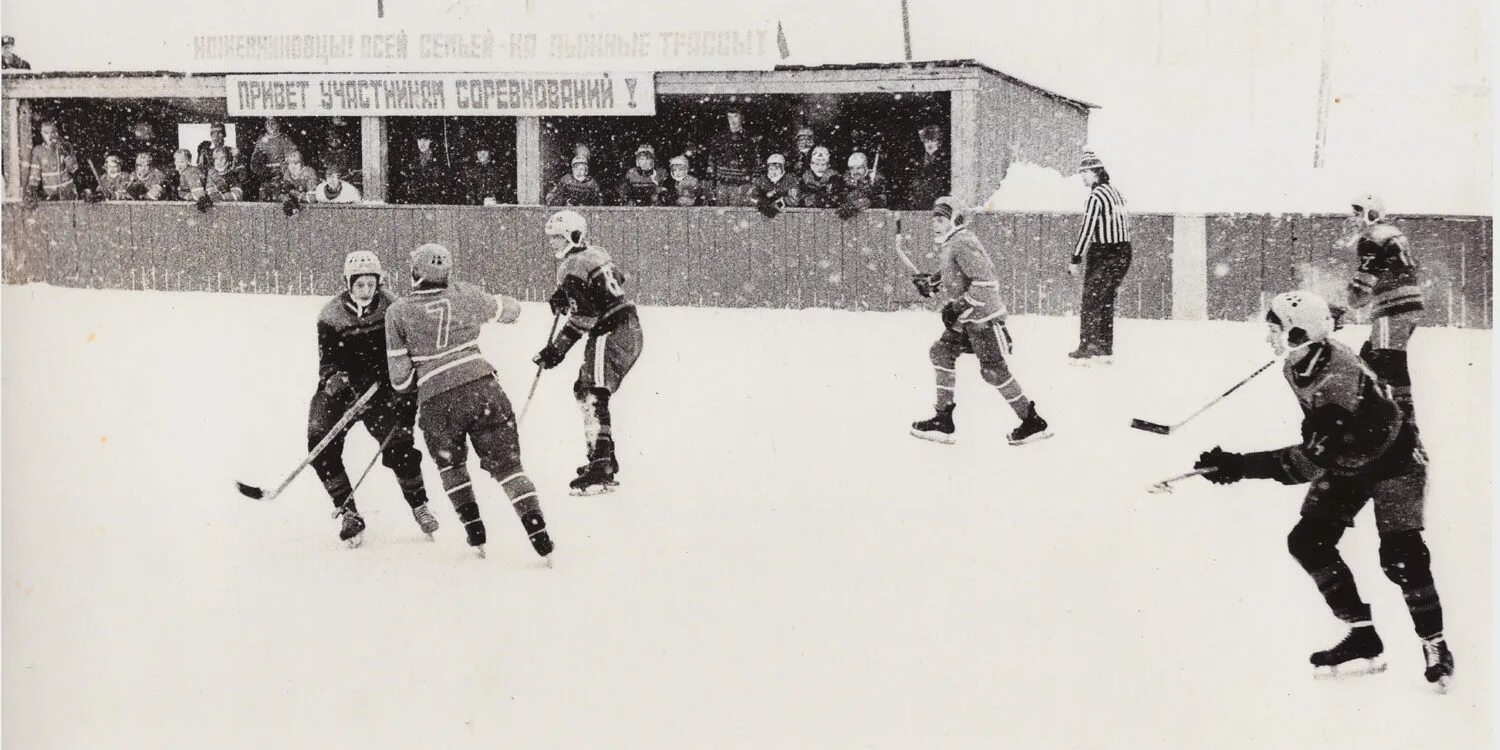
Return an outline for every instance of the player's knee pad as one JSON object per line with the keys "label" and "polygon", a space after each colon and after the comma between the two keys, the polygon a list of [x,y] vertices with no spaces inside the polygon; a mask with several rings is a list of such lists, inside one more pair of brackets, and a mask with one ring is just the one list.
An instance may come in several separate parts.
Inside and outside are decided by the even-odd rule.
{"label": "player's knee pad", "polygon": [[929,350],[929,359],[934,366],[952,369],[957,361],[958,352],[955,347],[940,339],[932,345]]}
{"label": "player's knee pad", "polygon": [[595,419],[602,425],[609,425],[611,421],[610,414],[610,403],[611,393],[607,388],[597,387],[590,389],[587,398],[593,409]]}
{"label": "player's knee pad", "polygon": [[523,471],[520,453],[516,450],[508,449],[493,455],[481,455],[480,460],[481,468],[494,477],[499,481]]}
{"label": "player's knee pad", "polygon": [[1419,530],[1407,530],[1382,535],[1379,553],[1382,568],[1387,577],[1403,589],[1428,585],[1432,582],[1430,563],[1430,552]]}
{"label": "player's knee pad", "polygon": [[420,474],[421,454],[409,440],[404,442],[397,440],[387,447],[383,453],[381,459],[384,466],[390,469],[399,477],[406,477]]}
{"label": "player's knee pad", "polygon": [[1002,365],[987,365],[981,367],[981,375],[985,382],[993,386],[998,387],[1004,385],[1013,379],[1007,368]]}
{"label": "player's knee pad", "polygon": [[1287,547],[1290,554],[1309,572],[1319,570],[1335,563],[1339,558],[1337,544],[1345,528],[1329,521],[1311,519],[1303,517],[1293,528],[1287,538]]}
{"label": "player's knee pad", "polygon": [[1408,356],[1406,351],[1395,349],[1371,349],[1364,357],[1370,368],[1381,380],[1393,386],[1411,386],[1408,364]]}
{"label": "player's knee pad", "polygon": [[581,380],[576,380],[573,385],[573,392],[576,400],[583,402],[589,392],[590,388],[588,385]]}

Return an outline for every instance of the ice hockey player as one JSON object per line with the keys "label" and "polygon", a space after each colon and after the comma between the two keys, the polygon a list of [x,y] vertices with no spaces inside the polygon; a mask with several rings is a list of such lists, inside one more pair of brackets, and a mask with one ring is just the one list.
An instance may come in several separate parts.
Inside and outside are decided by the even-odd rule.
{"label": "ice hockey player", "polygon": [[535,487],[522,466],[516,419],[495,371],[477,347],[481,327],[488,322],[514,323],[520,315],[519,303],[513,298],[488,294],[475,285],[451,279],[453,259],[449,249],[429,242],[418,247],[410,256],[412,292],[395,303],[387,315],[386,340],[391,382],[399,392],[417,392],[420,422],[430,455],[438,465],[443,485],[466,532],[468,542],[483,557],[486,534],[467,466],[468,441],[472,442],[482,468],[498,481],[519,517],[535,551],[545,559],[555,548],[548,534]]}
{"label": "ice hockey player", "polygon": [[955,366],[958,355],[971,352],[979,359],[983,380],[996,387],[1022,421],[1008,436],[1014,446],[1050,437],[1052,433],[1009,369],[1007,359],[1013,344],[1005,323],[1006,310],[999,296],[999,282],[994,263],[985,248],[967,227],[967,214],[953,197],[938,197],[933,206],[932,226],[939,251],[940,272],[915,274],[912,279],[919,293],[928,298],[940,291],[945,301],[942,308],[943,333],[929,351],[936,377],[936,413],[932,418],[913,423],[911,433],[917,437],[943,443],[954,443]]}
{"label": "ice hockey player", "polygon": [[1424,651],[1426,680],[1440,691],[1445,690],[1453,672],[1453,657],[1443,635],[1443,613],[1431,572],[1430,554],[1422,535],[1426,485],[1426,458],[1412,421],[1404,417],[1387,388],[1348,347],[1330,337],[1335,325],[1327,302],[1316,294],[1299,290],[1275,296],[1268,313],[1268,341],[1279,356],[1285,356],[1284,374],[1304,413],[1301,443],[1276,450],[1239,454],[1217,447],[1202,454],[1194,467],[1209,470],[1204,478],[1223,485],[1249,478],[1268,478],[1286,484],[1312,483],[1301,507],[1301,518],[1288,535],[1288,549],[1313,580],[1334,615],[1349,626],[1348,634],[1334,647],[1310,655],[1315,671],[1326,676],[1384,670],[1382,642],[1372,624],[1370,607],[1359,595],[1351,571],[1340,554],[1337,543],[1362,507],[1372,500],[1380,542],[1379,555],[1385,575],[1400,587]]}
{"label": "ice hockey player", "polygon": [[1358,258],[1358,269],[1348,286],[1350,304],[1359,307],[1369,306],[1371,321],[1371,334],[1359,353],[1377,376],[1389,384],[1397,403],[1409,416],[1413,411],[1407,347],[1424,309],[1423,293],[1420,287],[1419,267],[1412,255],[1409,242],[1403,232],[1390,223],[1382,202],[1377,196],[1366,194],[1353,199],[1351,221],[1356,231],[1353,241]]}
{"label": "ice hockey player", "polygon": [[533,359],[543,368],[550,369],[561,363],[570,349],[581,337],[587,336],[584,358],[573,390],[584,419],[588,461],[570,484],[573,494],[592,494],[609,491],[617,485],[616,476],[619,470],[612,433],[610,400],[639,357],[643,344],[643,331],[634,305],[623,292],[619,271],[606,251],[587,244],[587,223],[583,216],[572,210],[562,210],[549,217],[543,229],[558,261],[557,288],[548,301],[555,315],[568,317],[553,339]]}
{"label": "ice hockey player", "polygon": [[[397,476],[397,482],[421,530],[429,536],[438,529],[438,521],[429,510],[421,472],[421,455],[414,445],[413,428],[416,416],[416,400],[390,389],[385,351],[387,314],[395,298],[384,286],[384,273],[379,259],[369,251],[349,252],[342,267],[346,290],[329,301],[318,316],[319,383],[310,404],[307,437],[309,450],[317,444],[372,384],[383,385],[357,416],[371,436],[382,443],[382,462]],[[351,421],[311,464],[335,505],[334,517],[343,520],[339,538],[356,547],[360,545],[365,524],[357,510],[342,457],[346,432],[354,426]]]}

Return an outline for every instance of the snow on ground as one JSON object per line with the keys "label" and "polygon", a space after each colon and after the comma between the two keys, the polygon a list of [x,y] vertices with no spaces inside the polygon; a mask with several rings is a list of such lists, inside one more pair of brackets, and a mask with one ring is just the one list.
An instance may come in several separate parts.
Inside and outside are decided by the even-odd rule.
{"label": "snow on ground", "polygon": [[[1412,344],[1418,400],[1433,463],[1428,535],[1459,670],[1452,693],[1435,697],[1420,679],[1421,653],[1397,590],[1380,574],[1368,510],[1344,547],[1384,635],[1392,665],[1386,674],[1333,684],[1310,679],[1304,659],[1342,634],[1284,547],[1301,492],[1263,481],[1221,488],[1194,479],[1167,497],[1143,492],[1149,481],[1181,471],[1206,447],[1265,448],[1292,441],[1298,417],[1291,395],[1268,373],[1176,436],[1129,431],[1130,417],[1174,421],[1266,359],[1259,324],[1123,321],[1113,368],[1066,367],[1076,319],[1014,318],[1016,373],[1058,431],[1055,439],[1015,449],[1003,441],[1014,419],[968,361],[960,371],[960,445],[946,447],[910,439],[906,424],[931,412],[927,346],[939,329],[933,314],[645,308],[646,353],[615,402],[625,485],[615,495],[571,499],[561,490],[583,453],[568,364],[544,377],[522,438],[559,550],[555,569],[539,568],[493,481],[475,472],[492,539],[487,560],[466,549],[451,508],[436,492],[437,542],[421,538],[387,471],[379,467],[358,498],[371,524],[362,550],[339,544],[329,502],[310,472],[274,502],[252,502],[232,492],[232,479],[272,486],[302,457],[305,408],[315,380],[314,318],[319,298],[65,290],[33,285],[4,289],[4,742],[6,747],[684,747],[931,748],[1478,747],[1491,737],[1490,332],[1423,329]],[[549,319],[544,306],[528,305],[522,324],[490,329],[482,343],[513,399],[523,398]],[[375,442],[360,432],[345,453],[356,472]]]}

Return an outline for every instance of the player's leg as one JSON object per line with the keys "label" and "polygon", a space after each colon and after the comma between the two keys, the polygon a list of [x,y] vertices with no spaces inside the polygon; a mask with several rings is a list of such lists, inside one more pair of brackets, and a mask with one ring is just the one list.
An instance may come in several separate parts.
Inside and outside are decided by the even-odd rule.
{"label": "player's leg", "polygon": [[1377,660],[1383,652],[1383,645],[1373,625],[1370,608],[1359,593],[1352,572],[1338,550],[1339,541],[1368,497],[1368,486],[1362,482],[1324,475],[1313,480],[1303,504],[1302,517],[1287,536],[1288,551],[1311,578],[1333,615],[1351,628],[1345,638],[1333,647],[1313,653],[1309,659],[1313,666],[1330,674],[1376,671],[1385,667]]}
{"label": "player's leg", "polygon": [[1411,472],[1377,482],[1372,489],[1376,520],[1381,540],[1379,553],[1382,568],[1388,578],[1400,588],[1416,633],[1422,639],[1427,667],[1425,675],[1429,682],[1444,690],[1453,672],[1453,658],[1444,636],[1443,610],[1431,570],[1431,556],[1422,534],[1426,487],[1426,466],[1414,466]]}
{"label": "player's leg", "polygon": [[466,443],[467,429],[477,411],[470,386],[461,386],[432,397],[421,407],[418,420],[423,431],[429,454],[438,467],[443,487],[465,530],[468,542],[471,546],[482,547],[486,540],[486,533],[466,465],[468,448]]}
{"label": "player's leg", "polygon": [[1412,392],[1407,350],[1410,339],[1417,326],[1419,312],[1413,311],[1390,316],[1380,317],[1372,321],[1370,335],[1366,343],[1361,350],[1361,355],[1379,378],[1391,388],[1393,397],[1409,417],[1412,412]]}
{"label": "player's leg", "polygon": [[983,323],[966,325],[966,331],[971,347],[979,360],[983,379],[997,389],[1013,410],[1022,423],[1009,434],[1009,442],[1018,445],[1042,439],[1051,435],[1047,423],[1038,413],[1034,403],[1026,396],[1021,386],[1010,369],[1008,358],[1011,348],[1010,337],[1002,317]]}
{"label": "player's leg", "polygon": [[953,443],[955,430],[953,415],[956,405],[956,362],[959,355],[970,348],[967,338],[958,330],[947,328],[929,350],[929,358],[934,370],[935,390],[935,415],[931,418],[913,423],[911,429],[912,436],[943,443]]}
{"label": "player's leg", "polygon": [[391,393],[384,399],[380,399],[363,415],[366,427],[376,440],[385,441],[381,458],[383,465],[393,472],[404,497],[422,531],[430,535],[438,529],[438,522],[427,507],[428,500],[421,472],[421,454],[414,443],[414,429],[417,407],[415,398]]}
{"label": "player's leg", "polygon": [[[330,497],[341,522],[340,539],[357,547],[365,525],[358,513],[352,495],[352,487],[343,462],[345,439],[350,425],[346,425],[313,461],[312,466]],[[307,444],[310,451],[324,438],[353,404],[352,400],[327,395],[320,388],[310,401],[307,434]]]}
{"label": "player's leg", "polygon": [[587,491],[592,488],[613,486],[619,469],[612,426],[611,398],[639,358],[643,345],[643,337],[639,322],[634,313],[627,313],[626,319],[610,332],[591,338],[586,350],[585,367],[589,369],[575,385],[575,394],[584,418],[586,437],[589,447],[589,462],[580,472],[580,477],[571,484],[574,490]]}
{"label": "player's leg", "polygon": [[535,485],[525,472],[522,462],[515,417],[509,401],[495,378],[484,378],[475,382],[482,404],[478,415],[470,428],[470,436],[482,468],[497,480],[508,497],[536,552],[544,558],[552,552],[554,546],[547,532]]}

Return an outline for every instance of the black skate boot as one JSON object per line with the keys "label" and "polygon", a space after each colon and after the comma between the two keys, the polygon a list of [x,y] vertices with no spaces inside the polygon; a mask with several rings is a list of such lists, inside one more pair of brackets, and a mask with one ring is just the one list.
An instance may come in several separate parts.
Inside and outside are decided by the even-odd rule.
{"label": "black skate boot", "polygon": [[618,484],[615,478],[614,461],[612,456],[604,456],[592,460],[578,477],[570,483],[570,494],[577,496],[600,494],[612,491]]}
{"label": "black skate boot", "polygon": [[1454,660],[1444,637],[1440,635],[1430,639],[1423,639],[1423,645],[1424,655],[1426,666],[1424,674],[1426,680],[1437,693],[1446,693],[1454,671]]}
{"label": "black skate boot", "polygon": [[1382,672],[1387,668],[1383,657],[1383,643],[1370,623],[1362,623],[1353,626],[1343,640],[1331,648],[1313,653],[1310,657],[1310,662],[1315,668],[1315,676],[1320,678],[1349,676]]}
{"label": "black skate boot", "polygon": [[936,409],[934,416],[926,420],[914,422],[911,427],[910,434],[919,438],[945,444],[952,444],[956,441],[953,414],[957,404],[951,404],[946,407]]}
{"label": "black skate boot", "polygon": [[362,533],[366,527],[364,520],[352,506],[347,506],[343,509],[335,513],[335,517],[341,518],[342,524],[339,536],[340,540],[346,542],[350,548],[358,548],[362,543]]}
{"label": "black skate boot", "polygon": [[554,549],[554,545],[546,529],[545,519],[539,511],[533,511],[524,515],[521,520],[535,551],[550,564],[549,557]]}
{"label": "black skate boot", "polygon": [[1021,424],[1010,433],[1008,439],[1011,445],[1020,445],[1044,439],[1052,436],[1048,423],[1038,413],[1034,402],[1029,404],[1027,416],[1023,419]]}
{"label": "black skate boot", "polygon": [[439,527],[438,521],[425,504],[412,508],[412,513],[422,532],[426,535],[429,540],[432,540],[433,534]]}

